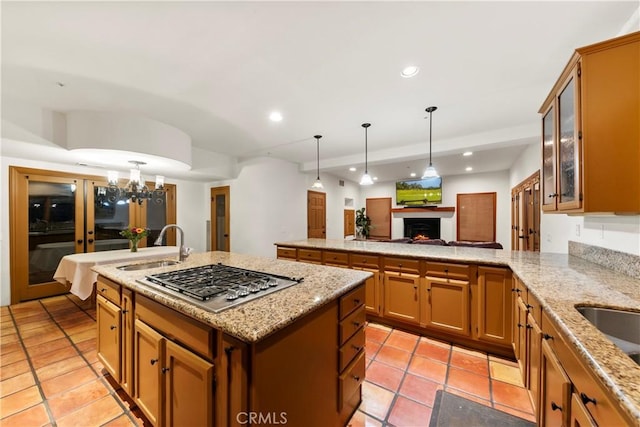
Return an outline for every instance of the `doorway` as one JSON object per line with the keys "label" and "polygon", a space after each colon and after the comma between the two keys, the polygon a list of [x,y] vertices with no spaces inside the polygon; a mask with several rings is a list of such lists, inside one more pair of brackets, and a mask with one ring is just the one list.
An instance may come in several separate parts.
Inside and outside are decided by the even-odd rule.
{"label": "doorway", "polygon": [[307,218],[308,226],[308,238],[317,238],[326,239],[326,194],[321,192],[312,191],[308,190]]}
{"label": "doorway", "polygon": [[511,249],[523,251],[540,251],[540,216],[541,212],[540,189],[540,172],[538,171],[514,187],[511,191],[512,210],[511,241]]}
{"label": "doorway", "polygon": [[211,239],[210,246],[212,251],[230,251],[230,187],[228,186],[211,188]]}

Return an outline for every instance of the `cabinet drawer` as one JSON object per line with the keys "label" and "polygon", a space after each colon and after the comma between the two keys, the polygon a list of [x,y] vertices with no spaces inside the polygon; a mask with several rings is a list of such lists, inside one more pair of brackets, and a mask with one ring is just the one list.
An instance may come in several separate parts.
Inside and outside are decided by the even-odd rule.
{"label": "cabinet drawer", "polygon": [[420,274],[420,260],[401,258],[397,258],[385,257],[384,260],[383,269],[386,271],[392,271],[409,273],[414,274]]}
{"label": "cabinet drawer", "polygon": [[282,247],[278,247],[277,250],[277,258],[282,259],[291,259],[295,260],[297,257],[297,250],[294,248]]}
{"label": "cabinet drawer", "polygon": [[426,276],[445,278],[460,280],[469,280],[470,274],[470,269],[468,265],[452,264],[446,263],[442,263],[426,262]]}
{"label": "cabinet drawer", "polygon": [[362,328],[354,335],[340,348],[339,353],[339,372],[342,372],[356,356],[359,352],[363,350],[365,345],[365,328]]}
{"label": "cabinet drawer", "polygon": [[323,262],[328,265],[348,266],[349,260],[348,253],[343,252],[325,251],[323,253]]}
{"label": "cabinet drawer", "polygon": [[217,348],[217,337],[216,330],[208,326],[143,296],[136,294],[135,317],[160,332],[169,339],[180,343],[209,360],[213,360],[216,356],[213,350]]}
{"label": "cabinet drawer", "polygon": [[100,276],[96,284],[96,289],[97,295],[101,295],[119,307],[121,303],[120,299],[121,287],[120,285]]}
{"label": "cabinet drawer", "polygon": [[378,256],[357,254],[351,254],[351,260],[352,266],[357,267],[373,268],[375,269],[379,268],[380,260]]}
{"label": "cabinet drawer", "polygon": [[298,260],[304,262],[310,262],[321,263],[322,259],[322,253],[320,250],[302,249],[298,249]]}
{"label": "cabinet drawer", "polygon": [[342,345],[361,328],[364,326],[365,320],[365,314],[364,305],[362,305],[353,312],[346,318],[340,322],[339,328],[340,332],[340,345]]}
{"label": "cabinet drawer", "polygon": [[339,410],[342,410],[346,403],[350,401],[354,394],[359,392],[362,383],[365,377],[365,359],[363,351],[359,355],[339,378]]}
{"label": "cabinet drawer", "polygon": [[340,319],[344,319],[348,314],[357,308],[365,302],[365,287],[361,285],[340,298],[339,305],[340,303],[339,311],[339,315]]}

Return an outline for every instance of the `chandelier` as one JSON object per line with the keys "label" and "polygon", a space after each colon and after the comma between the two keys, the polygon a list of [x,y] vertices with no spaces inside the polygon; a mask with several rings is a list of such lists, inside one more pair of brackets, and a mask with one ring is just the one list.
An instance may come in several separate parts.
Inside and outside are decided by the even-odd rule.
{"label": "chandelier", "polygon": [[130,170],[130,175],[129,182],[123,187],[118,186],[118,171],[108,171],[108,187],[103,190],[104,194],[112,203],[120,200],[130,200],[142,205],[145,200],[152,200],[157,204],[163,203],[164,187],[164,176],[156,175],[155,189],[150,189],[146,186],[140,171],[140,165],[145,165],[145,162],[132,160],[128,162],[136,166]]}

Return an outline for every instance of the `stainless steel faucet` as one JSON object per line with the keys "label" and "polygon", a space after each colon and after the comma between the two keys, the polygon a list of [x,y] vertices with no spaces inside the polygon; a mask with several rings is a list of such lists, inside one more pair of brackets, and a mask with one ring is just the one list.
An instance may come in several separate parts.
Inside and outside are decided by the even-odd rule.
{"label": "stainless steel faucet", "polygon": [[162,229],[158,237],[154,243],[155,246],[161,246],[164,235],[167,229],[172,228],[176,228],[179,232],[180,237],[179,258],[180,261],[185,261],[191,252],[191,248],[185,247],[184,244],[185,243],[184,236],[184,232],[181,227],[175,224],[166,224]]}

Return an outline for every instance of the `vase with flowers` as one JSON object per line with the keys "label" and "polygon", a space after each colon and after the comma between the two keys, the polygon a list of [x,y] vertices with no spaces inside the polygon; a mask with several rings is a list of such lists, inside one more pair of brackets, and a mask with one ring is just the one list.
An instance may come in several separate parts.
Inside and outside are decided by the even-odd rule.
{"label": "vase with flowers", "polygon": [[142,239],[148,236],[150,231],[148,228],[134,227],[130,227],[121,231],[119,234],[129,240],[131,244],[131,252],[137,252],[138,248],[138,242]]}

